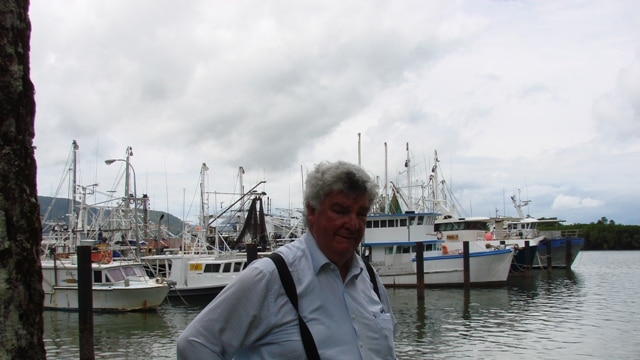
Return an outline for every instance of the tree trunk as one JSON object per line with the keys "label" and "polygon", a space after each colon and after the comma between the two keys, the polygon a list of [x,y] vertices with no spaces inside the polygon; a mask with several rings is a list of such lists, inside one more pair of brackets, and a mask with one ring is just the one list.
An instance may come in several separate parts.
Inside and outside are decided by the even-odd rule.
{"label": "tree trunk", "polygon": [[29,0],[3,0],[0,4],[0,282],[0,359],[46,359],[46,353],[43,340],[43,305],[42,276],[40,261],[41,226],[36,186],[36,165],[33,146],[35,109],[34,88],[30,78],[29,56],[31,27],[28,16]]}

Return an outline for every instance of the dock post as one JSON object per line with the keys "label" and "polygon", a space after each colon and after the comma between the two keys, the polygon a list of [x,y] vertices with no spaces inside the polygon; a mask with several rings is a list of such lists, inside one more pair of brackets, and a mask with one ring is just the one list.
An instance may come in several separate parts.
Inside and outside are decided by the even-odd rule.
{"label": "dock post", "polygon": [[470,286],[470,264],[469,255],[470,257],[469,250],[469,242],[464,240],[463,245],[463,262],[464,280],[464,284],[465,288],[469,288]]}
{"label": "dock post", "polygon": [[246,246],[247,260],[247,264],[249,264],[258,258],[258,251],[257,244],[251,243],[247,243]]}
{"label": "dock post", "polygon": [[546,254],[547,258],[546,260],[547,266],[547,270],[550,271],[551,271],[552,267],[552,246],[551,241],[550,239],[546,239]]}
{"label": "dock post", "polygon": [[525,273],[527,276],[530,275],[532,264],[532,260],[530,248],[530,241],[525,239],[524,243],[525,247],[524,252],[525,250]]}
{"label": "dock post", "polygon": [[78,295],[79,329],[79,347],[81,360],[91,360],[95,359],[94,344],[93,308],[92,293],[92,279],[91,254],[91,246],[85,245],[81,245],[76,248],[77,258],[77,275]]}
{"label": "dock post", "polygon": [[424,279],[424,242],[416,242],[416,267],[417,289],[417,299],[424,299],[425,294],[424,293],[425,286]]}
{"label": "dock post", "polygon": [[571,238],[565,238],[565,245],[566,243],[565,250],[565,266],[568,270],[571,266],[572,260],[572,254],[571,247],[572,243]]}

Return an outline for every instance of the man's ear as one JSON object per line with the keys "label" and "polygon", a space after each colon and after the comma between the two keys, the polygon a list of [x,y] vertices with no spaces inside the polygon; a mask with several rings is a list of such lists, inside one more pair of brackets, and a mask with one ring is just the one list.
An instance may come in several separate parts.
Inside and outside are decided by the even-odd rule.
{"label": "man's ear", "polygon": [[317,210],[310,205],[308,204],[304,206],[306,207],[307,219],[308,220],[310,227],[315,221],[316,211]]}

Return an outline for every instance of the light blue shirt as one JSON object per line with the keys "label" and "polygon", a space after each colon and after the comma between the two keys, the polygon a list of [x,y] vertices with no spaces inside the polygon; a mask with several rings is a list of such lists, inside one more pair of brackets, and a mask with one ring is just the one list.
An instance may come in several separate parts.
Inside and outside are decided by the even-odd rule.
{"label": "light blue shirt", "polygon": [[[299,309],[313,336],[321,359],[395,359],[394,336],[396,324],[386,291],[376,276],[381,297],[380,301],[372,288],[363,260],[359,256],[355,256],[349,272],[343,284],[338,268],[319,250],[311,233],[305,233],[302,237],[278,250],[287,263],[297,288]],[[269,259],[256,260],[230,284],[194,319],[179,337],[177,347],[178,359],[305,359],[305,353],[300,334],[296,312],[286,295],[274,263]]]}

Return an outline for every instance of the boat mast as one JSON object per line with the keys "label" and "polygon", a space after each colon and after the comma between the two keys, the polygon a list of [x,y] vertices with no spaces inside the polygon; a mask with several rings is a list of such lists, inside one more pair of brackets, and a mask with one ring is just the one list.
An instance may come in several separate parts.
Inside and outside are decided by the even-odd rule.
{"label": "boat mast", "polygon": [[409,152],[409,144],[407,141],[406,145],[407,159],[406,157],[405,167],[407,168],[408,194],[408,204],[410,207],[409,211],[413,209],[412,191],[411,172],[411,164]]}
{"label": "boat mast", "polygon": [[389,189],[388,182],[389,184],[388,175],[388,151],[387,142],[384,142],[385,162],[385,175],[384,190],[383,188],[384,194],[383,202],[384,208],[384,212],[386,212],[389,210],[387,209],[389,198]]}
{"label": "boat mast", "polygon": [[521,219],[524,219],[525,217],[523,213],[521,208],[528,205],[531,201],[530,200],[522,201],[521,202],[520,193],[521,189],[518,189],[518,201],[516,201],[515,196],[516,195],[512,195],[511,198],[512,202],[514,205],[515,210],[517,211],[518,215]]}
{"label": "boat mast", "polygon": [[75,203],[77,195],[77,180],[76,176],[77,168],[77,153],[79,146],[77,142],[74,139],[72,142],[72,157],[71,180],[71,194],[72,192],[71,200],[69,204],[70,223],[69,229],[71,233],[71,238],[73,245],[79,245],[78,237],[77,232],[77,224],[75,207]]}
{"label": "boat mast", "polygon": [[[243,176],[245,173],[244,167],[240,166],[238,171],[239,183],[240,194],[244,194]],[[240,204],[240,214],[241,218],[240,219],[240,223],[244,223],[245,219],[245,205],[243,200]]]}
{"label": "boat mast", "polygon": [[[201,203],[200,212],[200,222],[198,234],[198,241],[202,241],[201,245],[206,245],[206,238],[208,227],[208,203],[205,197],[206,191],[205,180],[206,182],[206,174],[209,169],[206,164],[207,163],[202,163],[200,177],[200,205]],[[217,248],[217,237],[216,239],[216,250]]]}
{"label": "boat mast", "polygon": [[129,188],[130,184],[130,158],[133,154],[131,145],[126,148],[126,155],[125,160],[126,164],[125,169],[125,177],[124,198],[128,200],[126,201],[125,202],[125,208],[129,209],[130,208],[130,204],[128,199],[130,199],[130,192]]}
{"label": "boat mast", "polygon": [[360,132],[356,135],[358,135],[358,166],[361,167],[361,134]]}

